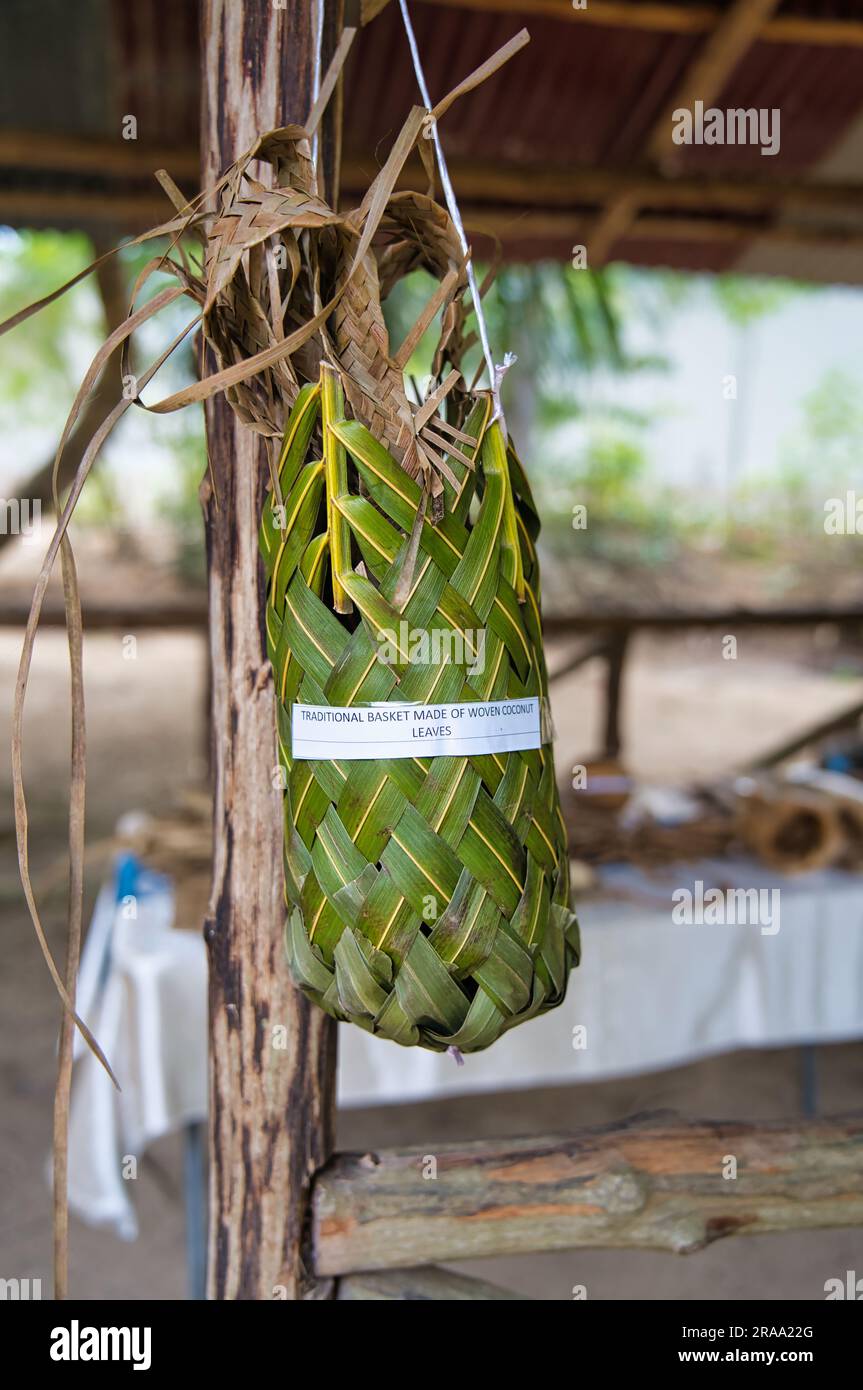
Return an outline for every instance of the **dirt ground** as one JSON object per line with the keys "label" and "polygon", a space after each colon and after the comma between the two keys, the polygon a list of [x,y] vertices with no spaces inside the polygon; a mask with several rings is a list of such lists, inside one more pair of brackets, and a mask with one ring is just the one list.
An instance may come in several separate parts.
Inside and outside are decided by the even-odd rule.
{"label": "dirt ground", "polygon": [[[811,648],[756,632],[741,635],[736,661],[723,660],[719,638],[638,641],[624,694],[625,756],[636,775],[672,782],[721,774],[862,695],[863,682],[857,658],[839,651],[828,632]],[[624,1081],[344,1112],[339,1119],[339,1144],[352,1148],[567,1129],[659,1108],[699,1117],[786,1118],[800,1112],[800,1052],[786,1049],[754,1054],[739,1053]],[[96,635],[86,643],[89,764],[88,826],[91,843],[109,835],[118,816],[131,808],[163,810],[182,787],[203,777],[203,648],[199,636],[144,634],[131,661],[120,636]],[[50,1264],[50,1203],[43,1170],[49,1144],[57,1004],[21,900],[15,863],[8,764],[3,756],[0,813],[0,876],[5,968],[0,979],[0,1166],[0,1275],[48,1279]],[[646,1252],[590,1251],[475,1263],[474,1271],[540,1299],[569,1300],[574,1284],[586,1285],[589,1298],[821,1299],[826,1278],[863,1267],[863,1235],[841,1231],[724,1241],[689,1259]],[[131,1245],[72,1221],[72,1289],[80,1298],[184,1298],[185,1291],[180,1141],[176,1137],[160,1142],[142,1164],[135,1192],[142,1235]],[[33,869],[43,883],[62,853],[67,789],[68,712],[64,638],[50,631],[38,639],[26,725],[25,768],[30,797]],[[599,747],[600,672],[590,666],[553,688],[560,776]],[[863,1047],[851,1044],[818,1049],[819,1107],[825,1113],[860,1108]],[[20,636],[0,630],[0,682],[4,749]],[[45,921],[52,947],[62,955],[62,898],[55,890],[45,898]],[[90,873],[91,900],[100,874],[96,859]]]}

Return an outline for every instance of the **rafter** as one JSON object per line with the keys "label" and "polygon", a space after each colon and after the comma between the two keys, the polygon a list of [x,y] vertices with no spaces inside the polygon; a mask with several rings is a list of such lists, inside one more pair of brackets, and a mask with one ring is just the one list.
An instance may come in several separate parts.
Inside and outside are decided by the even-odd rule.
{"label": "rafter", "polygon": [[[712,204],[697,201],[695,183],[681,189],[668,188],[667,212],[632,216],[644,187],[636,185],[634,195],[624,194],[628,219],[621,219],[619,238],[706,243],[794,242],[809,245],[856,247],[863,245],[863,217],[850,226],[820,219],[802,223],[784,222],[765,226],[742,214],[775,211],[774,207],[743,201],[736,210],[723,200],[734,188],[718,187],[713,210],[725,216],[686,216]],[[0,190],[0,220],[18,226],[32,224],[93,227],[110,226],[125,231],[137,231],[164,218],[166,209],[160,191],[132,195],[110,191],[99,194],[41,190]],[[596,215],[588,207],[537,205],[542,202],[532,175],[529,184],[534,205],[527,209],[523,202],[525,185],[523,174],[520,195],[509,202],[503,189],[489,202],[463,192],[462,208],[468,233],[495,235],[504,245],[531,241],[575,244],[588,236],[590,220]],[[790,185],[789,205],[817,208],[820,198],[807,203],[808,193],[828,194],[826,190]],[[610,187],[607,174],[593,173],[596,194],[605,195]],[[861,188],[847,190],[861,207]],[[481,170],[476,185],[491,191]],[[824,201],[825,206],[834,201],[832,189]],[[347,193],[353,187],[348,164]],[[587,177],[581,191],[585,193],[591,178]],[[684,215],[668,215],[676,207]],[[663,199],[651,199],[658,206]]]}
{"label": "rafter", "polygon": [[[848,226],[786,222],[766,224],[735,218],[676,216],[642,214],[622,221],[619,239],[710,244],[734,244],[742,247],[761,242],[829,247],[856,248],[863,246],[863,224]],[[574,244],[585,239],[589,214],[557,210],[518,211],[510,207],[476,206],[464,201],[462,210],[468,233],[494,235],[504,244],[516,242],[548,242]]]}
{"label": "rafter", "polygon": [[[458,195],[470,200],[573,208],[594,205],[623,194],[634,194],[640,206],[679,207],[694,210],[767,211],[787,208],[846,209],[863,214],[863,183],[815,183],[802,179],[779,179],[745,176],[669,175],[654,169],[494,163],[452,157],[448,163]],[[356,153],[347,153],[343,168],[343,184],[349,192],[363,192],[378,168],[374,162]],[[406,166],[405,183],[415,185],[419,172],[419,164]]]}
{"label": "rafter", "polygon": [[196,146],[171,147],[107,138],[90,138],[65,135],[60,131],[33,131],[7,128],[0,130],[0,168],[55,172],[60,171],[133,178],[137,177],[151,179],[156,169],[166,167],[176,179],[192,178],[197,184],[199,176],[200,157]]}
{"label": "rafter", "polygon": [[[709,176],[701,174],[672,176],[655,169],[489,162],[453,157],[448,161],[458,194],[470,200],[563,207],[593,206],[623,194],[633,194],[641,206],[752,211],[804,208],[845,208],[863,213],[863,183],[815,183],[805,179],[781,179],[734,175]],[[198,184],[198,152],[193,146],[162,147],[136,142],[56,136],[45,132],[0,130],[0,167],[6,170],[74,174],[99,173],[117,178],[142,180],[141,190],[109,195],[112,207],[120,207],[126,221],[141,215],[157,217],[167,209],[164,196],[153,181],[154,171],[163,166],[192,192]],[[6,212],[16,217],[50,215],[68,199],[69,213],[85,216],[93,196],[68,191],[13,189],[0,191]],[[343,185],[347,193],[364,192],[379,169],[374,157],[353,149],[344,155]],[[415,184],[420,172],[419,163],[406,165],[405,186]]]}
{"label": "rafter", "polygon": [[[583,25],[674,34],[708,34],[715,29],[725,10],[716,5],[700,4],[644,3],[634,4],[629,0],[590,0],[583,10],[574,8],[571,0],[422,0],[426,4],[478,12],[540,16]],[[756,36],[760,42],[843,47],[863,47],[863,19],[797,15],[773,16],[762,24]],[[385,8],[390,0],[364,0],[362,11],[363,23],[367,23]]]}

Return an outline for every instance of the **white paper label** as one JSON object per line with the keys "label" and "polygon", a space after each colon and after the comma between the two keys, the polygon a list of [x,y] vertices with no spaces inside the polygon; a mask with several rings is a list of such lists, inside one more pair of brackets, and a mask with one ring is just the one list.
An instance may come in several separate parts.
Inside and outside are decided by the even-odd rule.
{"label": "white paper label", "polygon": [[538,696],[515,700],[445,704],[384,703],[362,707],[337,707],[294,704],[292,708],[292,757],[297,760],[351,760],[438,756],[463,756],[534,749],[541,747],[540,708]]}

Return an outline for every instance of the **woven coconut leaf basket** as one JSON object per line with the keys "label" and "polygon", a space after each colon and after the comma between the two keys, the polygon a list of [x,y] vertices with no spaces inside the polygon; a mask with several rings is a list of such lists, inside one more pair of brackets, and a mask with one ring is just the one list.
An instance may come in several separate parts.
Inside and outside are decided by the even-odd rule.
{"label": "woven coconut leaf basket", "polygon": [[[560,1003],[578,953],[578,928],[569,906],[567,850],[550,742],[522,751],[440,756],[352,760],[294,758],[292,748],[293,706],[371,709],[403,702],[421,706],[534,698],[547,710],[536,541],[540,523],[524,470],[493,412],[492,395],[462,389],[461,358],[473,341],[464,332],[464,260],[450,216],[427,195],[399,193],[389,198],[377,237],[333,318],[316,379],[301,384],[286,425],[259,536],[268,578],[265,634],[275,677],[280,758],[283,769],[288,960],[299,989],[334,1017],[403,1044],[466,1052],[484,1049],[509,1028]],[[422,403],[408,401],[404,379],[405,349],[391,355],[381,302],[402,275],[421,266],[437,277],[441,288],[405,342],[413,344],[436,308],[443,309],[432,382]],[[325,284],[347,260],[326,229],[319,242],[315,268]],[[412,640],[417,633],[435,638],[426,650]]]}
{"label": "woven coconut leaf basket", "polygon": [[[443,515],[436,524],[422,519],[415,557],[409,543],[422,503],[422,489],[361,420],[347,418],[337,374],[324,367],[320,384],[303,386],[289,419],[279,464],[283,512],[268,501],[260,533],[269,580],[266,619],[268,650],[275,674],[280,752],[287,777],[284,795],[288,957],[296,984],[328,1013],[403,1044],[474,1051],[488,1046],[506,1029],[561,1002],[578,949],[577,925],[568,905],[568,858],[550,745],[518,752],[350,761],[294,761],[291,752],[292,704],[339,707],[394,702],[492,701],[546,695],[535,542],[539,525],[524,472],[483,397],[471,407],[463,433],[477,441],[448,456]],[[440,651],[463,653],[464,660],[416,661],[407,648],[379,659],[385,634],[432,630],[461,640],[439,642]],[[393,602],[407,563],[413,562],[409,592],[401,606]],[[464,633],[484,635],[484,662],[477,662]],[[347,595],[354,615],[336,611],[333,587]]]}
{"label": "woven coconut leaf basket", "polygon": [[[540,525],[524,470],[505,431],[497,390],[472,391],[462,368],[477,335],[467,328],[465,297],[472,278],[463,234],[435,197],[428,124],[522,45],[519,37],[434,108],[415,107],[360,206],[340,213],[321,194],[311,143],[325,101],[317,103],[307,122],[261,136],[209,194],[189,205],[165,174],[161,180],[177,214],[135,240],[169,236],[169,251],[153,259],[135,285],[136,300],[152,272],[170,272],[177,283],[135,308],[98,353],[72,409],[64,443],[98,372],[134,330],[178,297],[190,298],[217,371],[147,408],[163,414],[222,391],[241,421],[264,437],[270,478],[258,538],[267,576],[266,641],[274,678],[283,809],[288,962],[298,988],[330,1015],[402,1044],[469,1052],[487,1047],[507,1029],[561,1003],[578,950],[578,929],[569,905],[567,850],[550,741],[536,543]],[[532,746],[430,756],[419,742],[408,756],[298,757],[291,720],[297,706],[360,711],[498,704],[523,701],[543,714]],[[421,268],[437,285],[399,349],[391,349],[382,304],[402,277]],[[49,573],[79,492],[104,436],[132,401],[124,400],[98,434],[80,466],[46,562]],[[410,389],[404,371],[418,342],[435,321],[440,331],[428,385]],[[430,179],[427,192],[394,192],[397,177],[417,146]],[[142,390],[183,334],[136,382]],[[34,305],[3,326],[4,331],[42,306]],[[415,634],[435,639],[420,651]]]}

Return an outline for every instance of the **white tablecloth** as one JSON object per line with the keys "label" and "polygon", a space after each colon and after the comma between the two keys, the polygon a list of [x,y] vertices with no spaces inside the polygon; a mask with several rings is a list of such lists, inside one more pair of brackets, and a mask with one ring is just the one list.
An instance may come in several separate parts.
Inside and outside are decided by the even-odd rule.
{"label": "white tablecloth", "polygon": [[[582,963],[572,974],[566,1001],[555,1011],[508,1032],[486,1052],[468,1055],[460,1068],[450,1056],[399,1047],[347,1026],[340,1029],[339,1099],[344,1106],[616,1077],[659,1069],[722,1050],[844,1040],[863,1036],[863,877],[834,871],[794,878],[781,877],[750,862],[676,866],[661,878],[649,879],[629,866],[604,871],[607,890],[632,896],[588,899],[581,909]],[[780,931],[763,935],[758,925],[675,925],[671,915],[671,891],[697,881],[781,889]],[[586,1028],[586,1048],[573,1048],[573,1029]]]}
{"label": "white tablecloth", "polygon": [[[651,881],[631,867],[604,871],[606,896],[586,901],[580,911],[583,957],[562,1007],[503,1036],[489,1051],[468,1056],[460,1068],[451,1056],[400,1047],[347,1025],[340,1026],[339,1099],[342,1105],[374,1104],[460,1093],[610,1078],[656,1070],[725,1049],[835,1041],[863,1037],[863,878],[833,871],[796,879],[781,878],[750,863],[723,863],[677,867]],[[70,1201],[74,1210],[94,1224],[108,1224],[128,1238],[135,1235],[134,1183],[124,1176],[124,1158],[141,1155],[153,1139],[207,1114],[206,956],[200,931],[172,929],[173,895],[167,881],[128,864],[117,882],[102,891],[87,939],[79,988],[79,1008],[109,1057],[124,1089],[118,1094],[93,1056],[79,1045],[73,1087],[70,1133]],[[672,917],[672,890],[703,883],[781,889],[780,930],[768,935],[757,925],[677,926]],[[124,916],[122,900],[133,883],[137,917]]]}
{"label": "white tablecloth", "polygon": [[121,864],[116,880],[102,889],[88,933],[79,977],[78,1008],[109,1060],[122,1089],[118,1092],[97,1060],[78,1036],[70,1112],[69,1207],[93,1225],[108,1225],[130,1240],[138,1233],[134,1206],[135,1168],[150,1142],[191,1122],[207,1117],[207,974],[205,945],[200,931],[173,929],[174,899],[169,881],[141,869],[129,855]]}

